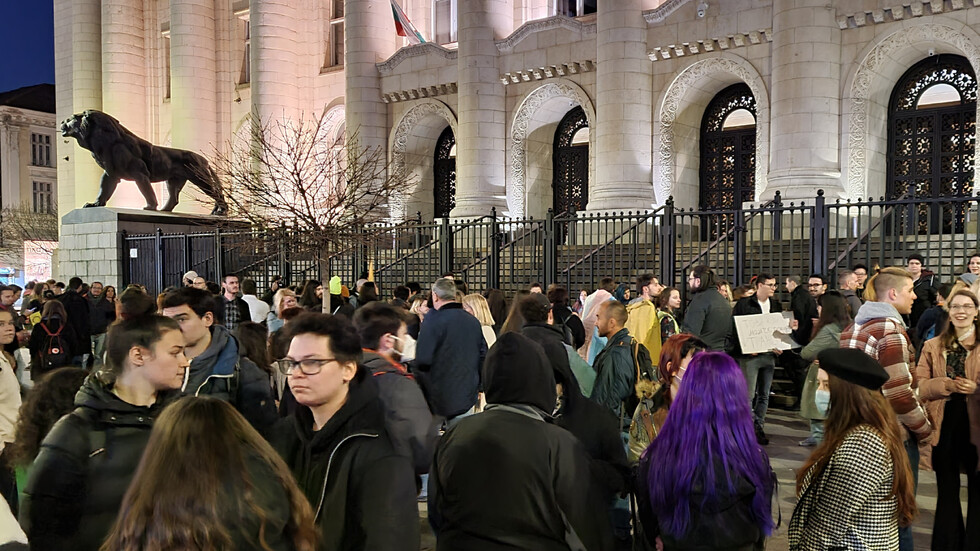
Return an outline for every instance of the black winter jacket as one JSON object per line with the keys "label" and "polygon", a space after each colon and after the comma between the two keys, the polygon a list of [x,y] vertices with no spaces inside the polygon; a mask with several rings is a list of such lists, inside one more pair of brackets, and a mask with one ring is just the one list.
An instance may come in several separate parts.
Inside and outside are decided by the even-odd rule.
{"label": "black winter jacket", "polygon": [[[736,316],[762,314],[762,308],[757,298],[754,295],[741,298],[734,307],[733,312],[733,317]],[[741,355],[741,350],[740,342],[737,335],[737,328],[733,325],[733,334],[732,355]],[[769,313],[778,313],[782,311],[779,301],[774,296],[769,298]]]}
{"label": "black winter jacket", "polygon": [[[647,453],[642,456],[637,469],[637,494],[638,516],[649,549],[654,549],[657,535],[663,541],[664,549],[670,551],[692,551],[713,550],[736,551],[760,551],[765,548],[765,535],[753,519],[752,504],[757,488],[744,477],[736,477],[734,481],[734,493],[728,492],[724,472],[716,465],[717,501],[714,505],[704,506],[700,503],[704,498],[703,491],[694,490],[689,498],[690,508],[690,520],[687,533],[682,536],[663,532],[650,504],[649,485],[650,462],[658,460]],[[774,491],[775,477],[773,474],[767,490],[771,496]]]}
{"label": "black winter jacket", "polygon": [[74,290],[68,290],[57,298],[63,303],[66,310],[68,318],[68,323],[74,327],[75,331],[79,338],[77,342],[76,347],[72,349],[72,356],[79,356],[91,353],[91,338],[92,332],[91,328],[90,309],[89,301]]}
{"label": "black winter jacket", "polygon": [[416,349],[416,357],[413,366],[433,413],[450,419],[471,409],[477,403],[477,393],[480,386],[480,374],[487,347],[479,321],[463,309],[461,304],[453,302],[428,312],[422,324]]}
{"label": "black winter jacket", "polygon": [[374,379],[363,365],[350,383],[347,401],[319,431],[313,431],[313,417],[310,409],[301,405],[293,415],[280,421],[270,441],[290,468],[311,504],[321,539],[318,549],[322,551],[384,550],[389,551],[418,550],[420,546],[420,530],[414,477],[410,460],[396,454],[384,429],[384,414]]}
{"label": "black winter jacket", "polygon": [[372,350],[364,349],[362,364],[369,369],[379,389],[379,396],[385,412],[385,428],[397,453],[411,460],[416,474],[424,474],[428,472],[435,446],[439,437],[439,429],[443,421],[441,417],[432,415],[421,391],[413,376],[402,366],[389,360]]}
{"label": "black winter jacket", "polygon": [[520,404],[490,404],[483,413],[465,418],[445,433],[438,445],[429,478],[429,519],[437,538],[437,549],[479,551],[522,549],[540,551],[563,551],[580,548],[569,546],[571,530],[588,551],[612,549],[611,527],[606,520],[608,503],[590,477],[590,461],[580,442],[566,430],[548,423],[537,408]]}
{"label": "black winter jacket", "polygon": [[[32,329],[28,344],[31,360],[31,380],[37,380],[48,371],[71,364],[71,360],[73,356],[73,351],[80,349],[80,338],[73,325],[69,324],[62,325],[63,321],[58,317],[43,320]],[[58,333],[58,339],[69,354],[63,366],[54,366],[50,369],[46,368],[40,360],[40,352],[46,352],[49,344],[49,333]]]}
{"label": "black winter jacket", "polygon": [[724,351],[728,349],[731,344],[733,325],[731,304],[714,288],[701,291],[696,293],[688,306],[684,316],[683,331],[694,335],[701,339],[711,350]]}
{"label": "black winter jacket", "polygon": [[268,374],[248,359],[240,356],[238,343],[229,330],[222,325],[215,325],[211,327],[212,340],[207,349],[191,361],[182,390],[183,395],[202,395],[211,396],[231,403],[252,425],[256,430],[267,437],[269,431],[279,418],[276,409]]}
{"label": "black winter jacket", "polygon": [[96,298],[88,297],[89,305],[90,323],[91,335],[97,335],[102,334],[107,332],[108,325],[115,320],[115,308],[114,304],[105,299],[104,294]]}
{"label": "black winter jacket", "polygon": [[[942,283],[941,279],[932,272],[923,270],[918,280],[914,282],[913,290],[916,296],[913,302],[911,313],[906,320],[907,325],[912,328],[916,327],[920,318],[925,311],[937,304],[938,296],[938,289]],[[914,334],[912,338],[918,342],[919,335]]]}
{"label": "black winter jacket", "polygon": [[591,470],[595,481],[604,492],[607,500],[615,493],[625,492],[628,488],[629,478],[629,467],[621,436],[619,421],[608,409],[584,396],[570,367],[566,350],[562,343],[562,332],[553,325],[541,324],[526,324],[522,330],[522,334],[541,345],[551,364],[556,382],[562,384],[563,390],[560,407],[555,417],[555,424],[567,430],[579,439],[592,459]]}
{"label": "black winter jacket", "polygon": [[123,401],[111,392],[111,385],[93,375],[88,377],[75,398],[76,409],[59,420],[42,442],[41,449],[30,470],[23,501],[20,506],[20,522],[30,540],[33,549],[67,551],[97,551],[112,527],[124,495],[134,474],[148,440],[154,420],[177,393],[171,392],[158,396],[156,403],[148,407],[134,406]]}
{"label": "black winter jacket", "polygon": [[803,346],[810,342],[814,325],[813,320],[819,316],[815,299],[809,293],[807,289],[804,285],[799,285],[791,292],[791,310],[793,311],[794,319],[798,321],[798,328],[791,333],[791,335],[795,342]]}
{"label": "black winter jacket", "polygon": [[574,341],[568,344],[577,350],[585,344],[585,332],[584,325],[580,317],[574,314],[568,306],[553,306],[554,320],[556,324],[561,324],[569,328]]}

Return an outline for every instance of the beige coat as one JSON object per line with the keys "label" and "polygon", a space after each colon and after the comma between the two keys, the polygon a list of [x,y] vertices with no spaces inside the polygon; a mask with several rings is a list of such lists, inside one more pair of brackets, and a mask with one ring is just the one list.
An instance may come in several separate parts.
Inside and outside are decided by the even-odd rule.
{"label": "beige coat", "polygon": [[[947,385],[951,385],[951,381],[946,372],[946,356],[940,341],[940,336],[927,341],[924,345],[916,370],[919,399],[924,402],[932,420],[934,431],[928,440],[934,447],[939,442],[945,402],[952,392]],[[967,408],[970,421],[970,440],[980,451],[980,391],[967,398]],[[980,384],[980,346],[969,353],[965,362],[966,376]],[[976,469],[980,472],[980,461]]]}

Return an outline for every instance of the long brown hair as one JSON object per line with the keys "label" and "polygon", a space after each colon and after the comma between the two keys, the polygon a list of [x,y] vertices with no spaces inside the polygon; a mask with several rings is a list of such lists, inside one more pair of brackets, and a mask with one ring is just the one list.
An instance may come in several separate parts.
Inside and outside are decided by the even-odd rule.
{"label": "long brown hair", "polygon": [[880,391],[867,389],[830,375],[829,380],[831,399],[829,412],[825,422],[826,434],[824,441],[817,447],[797,475],[797,494],[801,494],[804,477],[813,468],[812,480],[820,476],[836,451],[850,432],[860,425],[868,425],[881,437],[891,457],[893,466],[893,481],[891,495],[897,498],[898,519],[900,526],[909,526],[917,514],[912,473],[908,462],[901,430],[894,412]]}
{"label": "long brown hair", "polygon": [[[955,329],[951,321],[948,321],[944,330],[939,336],[943,349],[950,350],[956,346],[960,346]],[[980,308],[980,300],[970,291],[966,289],[960,289],[950,294],[945,306],[947,311],[950,309],[952,301],[955,297],[963,296],[969,298],[972,302],[975,308]],[[974,321],[974,333],[975,343],[980,341],[980,315]]]}
{"label": "long brown hair", "polygon": [[834,324],[839,324],[842,329],[848,326],[856,312],[849,313],[849,306],[847,301],[839,291],[830,290],[819,297],[818,301],[821,307],[820,314],[817,322],[814,326],[811,338],[816,336],[824,326]]}
{"label": "long brown hair", "polygon": [[271,529],[266,513],[255,500],[257,478],[253,472],[256,460],[261,467],[262,479],[276,483],[282,488],[290,504],[290,517],[283,530],[297,551],[315,551],[316,533],[312,509],[282,459],[229,403],[209,397],[185,397],[167,407],[157,420],[133,480],[123,500],[117,520],[101,551],[152,551],[189,550],[212,551],[230,549],[234,542],[233,534],[243,518],[258,517],[260,527],[258,535],[248,534],[265,550],[272,551],[267,541],[267,530]]}

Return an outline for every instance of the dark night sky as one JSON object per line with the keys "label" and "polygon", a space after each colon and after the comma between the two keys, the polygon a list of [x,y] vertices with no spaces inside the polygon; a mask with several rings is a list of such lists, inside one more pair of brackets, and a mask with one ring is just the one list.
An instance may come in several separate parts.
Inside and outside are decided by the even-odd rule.
{"label": "dark night sky", "polygon": [[40,83],[54,83],[53,0],[0,0],[1,5],[0,12],[0,92]]}

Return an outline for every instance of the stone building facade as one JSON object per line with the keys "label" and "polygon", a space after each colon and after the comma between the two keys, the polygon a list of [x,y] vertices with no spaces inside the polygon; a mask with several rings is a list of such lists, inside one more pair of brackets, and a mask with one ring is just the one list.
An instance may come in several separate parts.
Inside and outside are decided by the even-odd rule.
{"label": "stone building facade", "polygon": [[[53,221],[57,207],[57,140],[54,94],[54,85],[40,84],[0,93],[0,210],[0,283],[22,283],[32,278],[51,277],[51,253],[58,239],[57,228]],[[32,242],[25,247],[25,238]]]}
{"label": "stone building facade", "polygon": [[[250,111],[265,119],[324,113],[337,132],[356,127],[362,145],[384,147],[395,169],[415,174],[416,186],[405,190],[393,214],[465,217],[486,214],[492,206],[510,217],[544,216],[549,208],[597,211],[651,209],[673,196],[678,206],[716,208],[770,199],[778,189],[785,200],[810,200],[820,188],[833,198],[973,193],[977,69],[980,64],[980,1],[960,0],[399,0],[402,7],[429,42],[412,46],[396,33],[389,0],[55,0],[57,104],[59,118],[91,107],[104,110],[150,141],[209,153],[232,139]],[[95,197],[99,170],[76,145],[59,143],[59,156],[71,159],[58,165],[62,214]],[[118,205],[139,197],[131,186],[114,199]]]}

